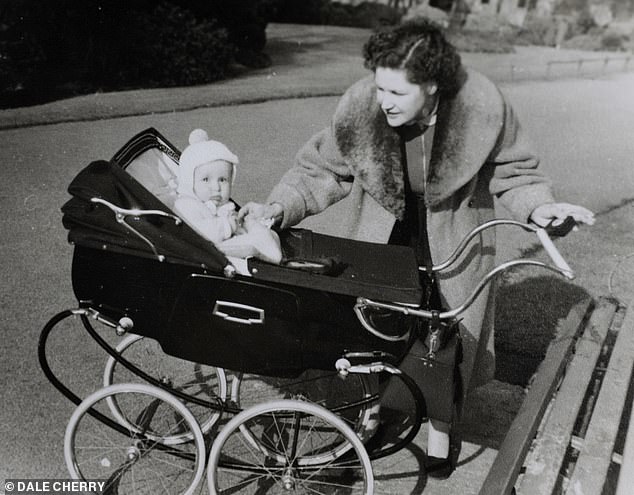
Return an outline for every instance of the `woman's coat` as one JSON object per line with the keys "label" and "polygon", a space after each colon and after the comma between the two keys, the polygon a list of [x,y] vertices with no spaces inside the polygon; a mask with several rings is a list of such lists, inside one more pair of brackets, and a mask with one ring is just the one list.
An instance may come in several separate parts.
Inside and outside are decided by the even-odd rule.
{"label": "woman's coat", "polygon": [[[460,91],[453,97],[440,99],[425,193],[429,241],[434,265],[448,258],[467,233],[478,225],[494,217],[494,197],[518,220],[527,221],[533,209],[542,204],[554,201],[548,180],[537,169],[539,161],[533,154],[512,109],[494,84],[478,72],[467,70]],[[333,225],[328,234],[372,242],[387,243],[396,219],[403,219],[405,207],[403,171],[398,133],[388,125],[376,99],[376,88],[371,76],[352,85],[341,98],[330,126],[312,137],[298,153],[296,165],[285,174],[267,199],[269,203],[278,202],[285,208],[282,228],[291,226],[339,201],[346,205],[339,225]],[[493,379],[494,365],[493,340],[494,291],[486,289],[463,315],[461,323],[464,349],[464,358],[461,369],[465,391]],[[495,231],[487,230],[473,240],[463,256],[446,271],[439,274],[439,285],[444,304],[450,309],[462,304],[485,274],[495,266]]]}

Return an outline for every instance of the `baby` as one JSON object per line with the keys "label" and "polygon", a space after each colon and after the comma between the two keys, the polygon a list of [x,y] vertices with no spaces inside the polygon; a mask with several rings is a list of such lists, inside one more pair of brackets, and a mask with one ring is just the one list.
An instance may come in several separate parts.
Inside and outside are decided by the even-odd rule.
{"label": "baby", "polygon": [[187,223],[202,236],[210,241],[227,256],[243,258],[253,256],[272,263],[279,263],[282,258],[279,239],[276,233],[259,220],[246,219],[238,220],[236,206],[230,199],[232,187],[235,178],[238,159],[227,147],[218,141],[210,140],[207,133],[201,129],[195,129],[189,136],[189,145],[183,152],[179,160],[177,194],[174,206],[175,211]]}

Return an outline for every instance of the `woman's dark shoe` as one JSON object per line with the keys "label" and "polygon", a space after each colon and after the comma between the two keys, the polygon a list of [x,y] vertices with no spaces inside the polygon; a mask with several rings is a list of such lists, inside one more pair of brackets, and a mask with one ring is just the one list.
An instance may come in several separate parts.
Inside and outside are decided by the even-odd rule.
{"label": "woman's dark shoe", "polygon": [[429,477],[442,480],[449,478],[455,469],[460,455],[461,447],[461,441],[458,435],[452,434],[450,436],[450,453],[448,458],[440,458],[428,455],[425,465],[426,472]]}
{"label": "woman's dark shoe", "polygon": [[451,458],[440,458],[432,456],[428,456],[425,465],[425,470],[428,477],[443,480],[449,478],[455,469],[455,464]]}

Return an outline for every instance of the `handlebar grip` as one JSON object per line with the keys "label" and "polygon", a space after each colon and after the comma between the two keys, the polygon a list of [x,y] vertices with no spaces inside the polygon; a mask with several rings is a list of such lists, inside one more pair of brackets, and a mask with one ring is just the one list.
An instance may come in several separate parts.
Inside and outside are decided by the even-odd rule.
{"label": "handlebar grip", "polygon": [[556,220],[552,221],[544,228],[550,237],[561,237],[565,236],[573,230],[577,223],[573,217],[567,216],[564,221],[556,225],[552,225]]}
{"label": "handlebar grip", "polygon": [[571,280],[575,277],[574,273],[557,249],[550,238],[547,231],[544,229],[538,229],[536,233],[542,244],[545,250],[557,267],[567,278]]}

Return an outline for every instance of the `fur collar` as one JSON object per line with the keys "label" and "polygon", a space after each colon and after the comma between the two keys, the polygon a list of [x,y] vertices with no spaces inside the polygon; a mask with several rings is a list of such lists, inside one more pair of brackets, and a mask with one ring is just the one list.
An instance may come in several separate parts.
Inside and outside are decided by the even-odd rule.
{"label": "fur collar", "polygon": [[[501,95],[493,83],[477,72],[469,70],[464,73],[464,82],[458,94],[451,98],[440,101],[428,176],[425,200],[428,206],[434,206],[448,198],[477,174],[494,147],[503,125],[504,103]],[[396,131],[389,126],[376,100],[376,90],[372,75],[354,84],[343,96],[334,116],[334,135],[342,155],[367,193],[398,218],[402,219],[405,211],[404,184],[399,137]]]}

